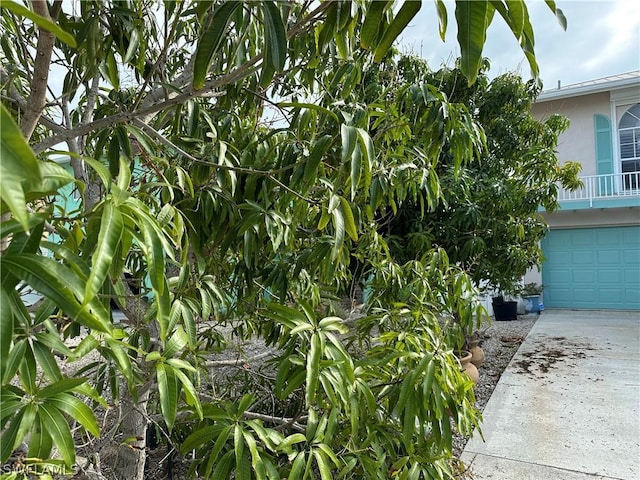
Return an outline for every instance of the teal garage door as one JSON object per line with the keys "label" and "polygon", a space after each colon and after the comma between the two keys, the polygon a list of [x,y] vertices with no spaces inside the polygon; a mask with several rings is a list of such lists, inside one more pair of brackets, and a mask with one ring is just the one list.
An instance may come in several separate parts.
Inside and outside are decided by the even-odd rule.
{"label": "teal garage door", "polygon": [[544,288],[543,295],[545,307],[598,309],[640,309],[640,226],[588,228],[551,230],[541,244],[545,258],[542,270],[542,276]]}

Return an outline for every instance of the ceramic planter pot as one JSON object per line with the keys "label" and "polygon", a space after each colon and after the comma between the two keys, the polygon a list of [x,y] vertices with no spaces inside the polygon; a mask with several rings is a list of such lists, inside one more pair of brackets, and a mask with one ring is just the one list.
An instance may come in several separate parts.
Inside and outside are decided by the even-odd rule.
{"label": "ceramic planter pot", "polygon": [[485,354],[483,349],[479,345],[479,340],[470,340],[468,343],[468,351],[472,354],[471,363],[478,368],[484,363],[485,358]]}
{"label": "ceramic planter pot", "polygon": [[470,377],[474,384],[477,384],[479,378],[479,374],[478,370],[475,365],[471,362],[472,356],[471,352],[467,351],[461,351],[456,354],[458,358],[461,365],[462,370]]}

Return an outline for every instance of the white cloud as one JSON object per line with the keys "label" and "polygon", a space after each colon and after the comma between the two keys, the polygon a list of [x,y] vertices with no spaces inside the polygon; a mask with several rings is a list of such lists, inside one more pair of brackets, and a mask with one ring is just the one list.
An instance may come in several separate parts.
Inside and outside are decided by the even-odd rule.
{"label": "white cloud", "polygon": [[[541,75],[547,88],[555,86],[558,79],[565,85],[640,69],[640,3],[636,0],[556,0],[557,7],[562,9],[568,19],[568,28],[564,32],[543,0],[531,0],[527,2],[536,40],[536,53]],[[401,51],[410,50],[426,58],[432,68],[438,68],[443,61],[450,64],[460,52],[457,45],[453,5],[448,0],[449,12],[449,27],[445,43],[440,42],[436,14],[432,2],[424,2],[422,10],[401,37]],[[488,32],[487,42],[483,54],[491,59],[491,76],[510,71],[516,71],[526,78],[530,76],[529,66],[516,40],[502,19],[497,14]]]}

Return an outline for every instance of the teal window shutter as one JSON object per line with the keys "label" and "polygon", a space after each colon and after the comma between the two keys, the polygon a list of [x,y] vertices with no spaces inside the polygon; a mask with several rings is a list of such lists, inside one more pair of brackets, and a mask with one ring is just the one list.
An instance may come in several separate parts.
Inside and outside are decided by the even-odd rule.
{"label": "teal window shutter", "polygon": [[[610,119],[606,116],[601,114],[594,115],[595,138],[596,160],[596,175],[609,175],[614,173],[612,135]],[[614,186],[613,176],[606,177],[597,179],[599,195],[611,195],[615,193]]]}

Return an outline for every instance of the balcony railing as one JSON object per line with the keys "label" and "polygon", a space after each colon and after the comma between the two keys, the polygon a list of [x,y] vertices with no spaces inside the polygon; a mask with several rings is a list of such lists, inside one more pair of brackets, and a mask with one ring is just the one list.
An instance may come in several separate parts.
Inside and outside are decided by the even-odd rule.
{"label": "balcony railing", "polygon": [[582,201],[589,201],[589,206],[593,206],[593,201],[607,199],[626,198],[636,196],[640,196],[640,172],[585,176],[580,177],[583,183],[583,187],[573,191],[566,190],[562,188],[559,189],[558,198],[559,202]]}

